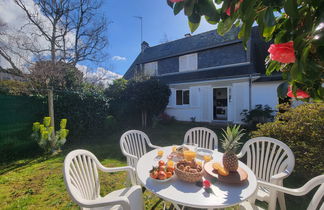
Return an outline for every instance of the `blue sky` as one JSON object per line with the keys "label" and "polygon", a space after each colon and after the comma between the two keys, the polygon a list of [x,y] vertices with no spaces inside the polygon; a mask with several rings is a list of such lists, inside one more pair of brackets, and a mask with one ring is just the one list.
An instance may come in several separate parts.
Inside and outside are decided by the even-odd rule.
{"label": "blue sky", "polygon": [[[185,34],[190,32],[188,25],[186,16],[182,12],[175,17],[172,10],[167,4],[165,0],[104,0],[104,3],[101,9],[110,23],[108,27],[108,33],[109,45],[106,49],[111,58],[104,63],[105,67],[112,71],[123,75],[139,53],[140,51],[140,21],[132,16],[143,16],[143,40],[148,42],[152,46],[160,44],[166,35],[169,41],[171,41],[176,39],[183,38]],[[195,34],[215,29],[215,26],[207,23],[204,19]],[[112,60],[113,55],[123,57],[127,60]],[[94,64],[86,63],[88,65],[92,65]]]}

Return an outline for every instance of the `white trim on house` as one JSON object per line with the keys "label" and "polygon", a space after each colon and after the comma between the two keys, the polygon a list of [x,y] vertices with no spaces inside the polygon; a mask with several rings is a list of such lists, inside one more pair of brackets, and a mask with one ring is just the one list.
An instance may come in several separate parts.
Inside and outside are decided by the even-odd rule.
{"label": "white trim on house", "polygon": [[[198,122],[211,122],[215,121],[213,117],[213,88],[227,88],[227,122],[242,123],[241,118],[242,120],[241,112],[245,109],[249,110],[250,102],[253,109],[256,104],[270,105],[269,106],[274,109],[278,101],[276,93],[276,89],[281,81],[257,82],[251,84],[251,103],[250,100],[250,85],[249,81],[250,77],[232,78],[216,80],[195,82],[178,83],[170,84],[171,94],[166,111],[169,115],[174,116],[177,120],[184,121],[190,121],[193,116]],[[189,105],[185,106],[175,105],[176,99],[175,91],[180,89],[189,89],[190,97]],[[256,80],[260,76],[253,76],[252,81]]]}

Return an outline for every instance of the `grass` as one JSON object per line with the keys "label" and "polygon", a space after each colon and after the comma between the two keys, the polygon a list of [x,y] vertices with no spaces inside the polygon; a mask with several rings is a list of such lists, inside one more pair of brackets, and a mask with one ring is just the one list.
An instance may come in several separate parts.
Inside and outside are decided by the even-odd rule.
{"label": "grass", "polygon": [[[72,201],[68,195],[63,181],[62,168],[65,155],[70,151],[78,148],[86,149],[94,153],[103,164],[108,167],[121,166],[126,165],[125,159],[121,153],[119,146],[119,138],[124,131],[118,131],[113,134],[97,136],[92,138],[78,139],[72,139],[70,144],[63,149],[63,153],[55,156],[38,156],[30,158],[5,163],[0,166],[0,197],[1,209],[79,209]],[[145,130],[154,145],[161,145],[182,144],[184,133],[194,125],[187,123],[176,123],[171,125],[159,125],[155,128]],[[125,187],[126,173],[120,172],[118,173],[106,174],[100,173],[101,189],[101,194],[104,195],[111,191]],[[305,204],[308,198],[302,198],[286,197],[288,209],[306,209]],[[158,198],[152,194],[146,191],[144,195],[146,209],[152,209]],[[299,187],[305,180],[299,180],[294,177],[290,176],[285,184],[290,187]],[[220,131],[219,127],[207,126],[211,128],[220,136]],[[162,209],[162,204],[160,204],[154,209]]]}

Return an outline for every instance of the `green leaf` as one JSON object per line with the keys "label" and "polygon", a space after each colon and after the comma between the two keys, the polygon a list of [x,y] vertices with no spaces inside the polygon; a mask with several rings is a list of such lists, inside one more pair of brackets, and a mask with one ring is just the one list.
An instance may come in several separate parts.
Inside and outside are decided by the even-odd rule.
{"label": "green leaf", "polygon": [[291,79],[296,81],[300,81],[302,78],[302,69],[301,69],[299,64],[297,60],[293,65],[290,70]]}
{"label": "green leaf", "polygon": [[214,3],[213,4],[213,0],[199,0],[199,9],[202,14],[207,16],[209,17],[213,17],[218,15],[217,10]]}
{"label": "green leaf", "polygon": [[266,26],[270,27],[275,25],[276,21],[275,22],[275,17],[273,13],[273,9],[270,7],[268,8],[267,8],[265,13],[264,16],[263,20]]}
{"label": "green leaf", "polygon": [[185,0],[184,3],[184,9],[185,15],[189,17],[190,16],[194,13],[193,12],[195,4],[195,0]]}
{"label": "green leaf", "polygon": [[215,0],[215,3],[218,4],[218,5],[223,3],[223,0]]}
{"label": "green leaf", "polygon": [[211,17],[205,16],[206,21],[210,24],[214,25],[218,23],[220,19],[220,16],[216,17]]}
{"label": "green leaf", "polygon": [[234,22],[235,22],[236,18],[230,17],[225,18],[227,19],[220,21],[222,22],[219,22],[217,29],[218,34],[222,35],[222,36],[229,31],[232,27]]}
{"label": "green leaf", "polygon": [[286,82],[284,82],[280,84],[277,88],[277,94],[279,98],[283,98],[282,99],[287,97],[288,85],[288,83]]}
{"label": "green leaf", "polygon": [[284,6],[285,11],[290,17],[294,18],[298,18],[297,3],[297,1],[295,0],[286,0],[286,2]]}
{"label": "green leaf", "polygon": [[192,15],[188,17],[188,21],[191,32],[192,33],[198,28],[200,23],[201,17],[197,14],[193,13]]}
{"label": "green leaf", "polygon": [[175,5],[173,11],[175,16],[176,15],[184,8],[184,2],[177,2]]}
{"label": "green leaf", "polygon": [[264,27],[263,32],[263,37],[267,38],[271,37],[276,28],[275,24],[274,26],[266,27],[268,26]]}
{"label": "green leaf", "polygon": [[266,74],[267,76],[271,75],[271,73],[277,69],[280,64],[276,61],[271,61],[269,66],[268,66],[266,70]]}
{"label": "green leaf", "polygon": [[167,0],[168,7],[169,5],[172,9],[174,4],[174,3],[169,0]]}

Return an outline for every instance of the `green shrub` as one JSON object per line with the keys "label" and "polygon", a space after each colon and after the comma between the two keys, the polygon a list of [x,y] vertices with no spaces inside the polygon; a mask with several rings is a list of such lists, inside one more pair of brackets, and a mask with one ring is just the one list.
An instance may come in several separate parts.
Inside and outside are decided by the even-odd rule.
{"label": "green shrub", "polygon": [[255,106],[255,108],[249,111],[245,109],[241,114],[243,117],[242,121],[246,123],[250,128],[255,129],[257,124],[260,123],[265,123],[273,120],[273,114],[274,110],[273,110],[267,105],[264,106],[260,104],[259,104]]}
{"label": "green shrub", "polygon": [[51,118],[49,117],[44,117],[43,121],[43,125],[38,122],[33,123],[33,130],[32,137],[38,144],[46,153],[54,153],[60,151],[62,146],[65,144],[67,136],[69,132],[70,131],[66,129],[67,119],[62,119],[60,123],[60,130],[59,130],[55,132],[54,127],[50,126]]}
{"label": "green shrub", "polygon": [[95,134],[98,131],[103,129],[104,125],[104,121],[107,115],[109,114],[108,109],[108,101],[107,97],[103,93],[103,89],[99,87],[89,84],[84,84],[81,90],[75,91],[54,91],[54,107],[55,119],[60,119],[69,116],[69,128],[71,131],[71,136],[76,136],[76,137]]}
{"label": "green shrub", "polygon": [[13,95],[30,95],[31,93],[30,88],[30,84],[26,81],[7,80],[6,80],[4,81],[0,81],[0,94]]}
{"label": "green shrub", "polygon": [[252,132],[252,137],[265,136],[272,137],[282,141],[288,145],[294,153],[296,160],[295,169],[297,173],[305,178],[313,177],[324,173],[324,155],[323,151],[324,145],[324,103],[313,103],[311,104],[304,104],[297,107],[288,109],[286,112],[277,114],[275,121],[263,124],[259,124],[257,131]]}
{"label": "green shrub", "polygon": [[105,130],[115,131],[118,127],[118,123],[114,116],[110,115],[108,115],[105,120],[104,123]]}

